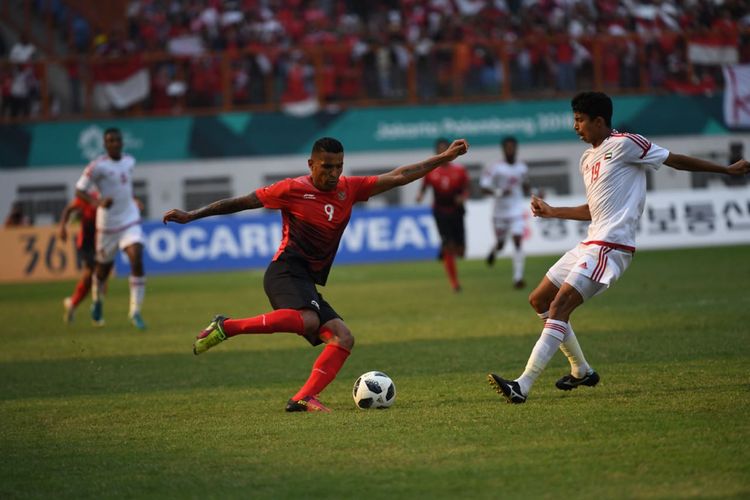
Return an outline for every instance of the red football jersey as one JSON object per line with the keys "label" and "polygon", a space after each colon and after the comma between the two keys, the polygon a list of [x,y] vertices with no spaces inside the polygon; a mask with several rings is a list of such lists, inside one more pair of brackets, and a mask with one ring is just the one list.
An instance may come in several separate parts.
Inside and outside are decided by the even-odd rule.
{"label": "red football jersey", "polygon": [[324,286],[337,251],[341,237],[350,219],[352,207],[356,202],[369,200],[372,189],[377,180],[377,176],[366,176],[340,177],[336,189],[331,191],[323,191],[316,189],[310,175],[293,178],[289,178],[257,190],[256,194],[266,209],[281,209],[283,226],[281,245],[272,260],[277,260],[282,254],[303,259],[316,283]]}
{"label": "red football jersey", "polygon": [[[73,207],[79,209],[80,217],[80,230],[77,235],[76,242],[77,248],[82,249],[86,247],[90,248],[94,248],[95,244],[96,224],[96,218],[97,206],[87,203],[77,196],[73,201]],[[91,194],[95,200],[99,197],[95,194]]]}
{"label": "red football jersey", "polygon": [[423,180],[423,184],[433,188],[434,200],[433,205],[434,209],[446,212],[450,212],[463,207],[462,204],[456,201],[458,196],[467,192],[469,184],[469,178],[465,168],[461,164],[451,163],[436,168],[428,173]]}

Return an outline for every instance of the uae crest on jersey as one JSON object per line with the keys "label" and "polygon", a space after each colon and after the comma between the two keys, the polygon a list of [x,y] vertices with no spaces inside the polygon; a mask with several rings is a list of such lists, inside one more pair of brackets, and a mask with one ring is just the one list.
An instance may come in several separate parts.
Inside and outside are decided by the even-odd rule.
{"label": "uae crest on jersey", "polygon": [[339,192],[337,194],[338,199],[344,201],[346,197],[346,193],[343,191]]}
{"label": "uae crest on jersey", "polygon": [[609,152],[605,154],[604,159],[607,160],[608,160],[612,158],[612,152]]}

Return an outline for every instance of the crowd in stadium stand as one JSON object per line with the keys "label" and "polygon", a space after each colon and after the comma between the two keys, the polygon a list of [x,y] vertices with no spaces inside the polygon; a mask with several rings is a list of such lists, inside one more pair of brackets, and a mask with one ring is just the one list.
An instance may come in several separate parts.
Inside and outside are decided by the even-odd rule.
{"label": "crowd in stadium stand", "polygon": [[[416,90],[421,102],[452,96],[458,73],[462,95],[496,94],[503,80],[508,77],[514,92],[572,91],[586,83],[595,49],[590,38],[611,36],[600,56],[602,83],[608,89],[647,89],[703,95],[717,90],[722,74],[715,58],[717,48],[733,62],[750,62],[750,3],[746,0],[690,0],[679,2],[656,0],[407,0],[368,1],[344,0],[132,0],[127,7],[127,25],[110,33],[95,34],[83,18],[69,13],[60,2],[53,2],[57,17],[65,17],[72,52],[117,57],[130,54],[161,53],[172,55],[171,62],[151,67],[149,108],[156,110],[170,109],[178,100],[192,107],[219,105],[222,94],[219,59],[208,55],[221,51],[232,56],[231,81],[233,104],[258,104],[273,98],[265,82],[271,76],[276,99],[282,102],[298,102],[314,94],[332,102],[356,98],[386,99],[403,97],[407,90],[408,69],[413,65],[416,72]],[[504,67],[495,48],[500,40],[509,46],[510,65]],[[330,48],[323,61],[311,61],[310,48]],[[3,94],[8,80],[23,80],[15,69],[4,77]]]}

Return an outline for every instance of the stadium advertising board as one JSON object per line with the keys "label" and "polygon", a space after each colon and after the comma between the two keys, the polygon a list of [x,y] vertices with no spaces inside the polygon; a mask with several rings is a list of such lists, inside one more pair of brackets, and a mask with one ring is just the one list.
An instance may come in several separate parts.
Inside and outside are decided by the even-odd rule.
{"label": "stadium advertising board", "polygon": [[3,249],[3,257],[0,263],[0,282],[45,281],[63,279],[75,279],[79,274],[82,264],[78,261],[75,247],[74,238],[69,238],[67,242],[62,242],[57,235],[59,229],[55,226],[47,227],[27,227],[9,228],[0,230],[0,245]]}
{"label": "stadium advertising board", "polygon": [[[421,106],[377,107],[318,113],[302,118],[281,113],[227,113],[208,116],[143,118],[0,125],[0,167],[37,167],[82,165],[103,151],[102,133],[108,126],[122,129],[125,149],[142,163],[193,159],[308,154],[314,141],[321,136],[337,137],[350,152],[414,150],[427,148],[438,137],[464,137],[476,146],[496,144],[499,137],[510,134],[517,136],[522,143],[544,143],[572,140],[572,115],[568,99]],[[615,96],[614,125],[621,129],[633,130],[650,137],[664,135],[708,135],[729,133],[723,118],[721,96],[705,97],[674,96]]]}
{"label": "stadium advertising board", "polygon": [[[148,274],[264,268],[273,257],[281,239],[281,220],[277,212],[255,216],[219,217],[201,220],[184,226],[151,222],[144,227],[147,238],[145,261]],[[639,249],[649,249],[736,244],[750,244],[750,188],[720,190],[657,192],[648,195],[637,238]],[[390,261],[403,261],[435,258],[440,242],[430,209],[426,207],[356,209],[342,239],[336,263],[366,263]],[[533,218],[529,212],[525,248],[529,255],[561,254],[585,238],[588,222]],[[466,217],[468,258],[483,258],[494,242],[491,224],[491,200],[469,202]],[[574,197],[553,197],[548,200],[553,205],[581,205],[585,200]],[[117,273],[128,274],[127,262],[122,254],[117,259]]]}
{"label": "stadium advertising board", "polygon": [[[200,271],[214,271],[265,267],[272,259],[282,238],[281,218],[278,212],[256,216],[238,217],[219,217],[197,221],[188,225],[164,224],[157,222],[145,223],[144,228],[147,242],[144,254],[144,263],[149,274]],[[336,263],[359,263],[425,259],[434,258],[439,242],[439,237],[430,212],[426,207],[413,208],[392,208],[354,211],[347,229],[343,236],[336,259]],[[128,273],[128,264],[125,256],[120,254],[115,265],[118,273]]]}

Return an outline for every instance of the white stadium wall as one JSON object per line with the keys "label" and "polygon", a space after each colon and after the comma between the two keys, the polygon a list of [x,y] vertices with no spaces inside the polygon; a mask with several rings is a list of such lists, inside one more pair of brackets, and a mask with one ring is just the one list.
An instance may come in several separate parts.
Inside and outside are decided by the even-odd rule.
{"label": "white stadium wall", "polygon": [[[307,171],[306,156],[275,156],[239,159],[137,164],[135,179],[143,182],[149,206],[148,219],[158,219],[164,211],[174,207],[184,207],[185,180],[211,177],[225,177],[230,179],[230,196],[244,194],[267,183],[269,179],[300,175]],[[686,209],[684,204],[696,200],[723,200],[736,194],[747,199],[747,188],[731,189],[715,188],[692,190],[690,174],[663,167],[652,176],[652,190],[647,197],[651,202],[666,205],[670,199],[681,208],[675,208],[680,218]],[[67,186],[66,196],[74,196],[74,184],[85,165],[0,170],[0,215],[4,218],[20,187],[55,184]],[[531,163],[557,163],[568,176],[568,191],[572,198],[560,198],[561,203],[582,202],[583,186],[577,171],[578,160],[586,145],[576,141],[529,145],[520,144],[519,159]],[[724,163],[731,142],[741,141],[750,146],[750,134],[736,134],[720,137],[663,137],[651,138],[655,142],[671,150]],[[430,149],[406,151],[346,154],[345,172],[351,174],[370,174],[422,159],[432,153]],[[479,257],[486,252],[492,239],[489,215],[489,200],[475,200],[470,203],[468,220],[469,257]],[[646,232],[640,235],[640,248],[721,243],[750,243],[750,237],[716,231],[713,238],[696,238],[671,232],[653,239]],[[500,154],[499,147],[474,147],[461,161],[476,168],[496,162]],[[557,253],[560,249],[569,247],[577,238],[563,239],[552,248],[549,240],[536,240],[533,232],[526,249],[531,253]],[[419,186],[418,182],[401,188],[399,199],[401,205],[413,205]],[[376,197],[367,204],[380,207],[386,203],[384,197]],[[719,213],[725,208],[716,204],[712,210]],[[554,203],[555,193],[548,193]]]}

